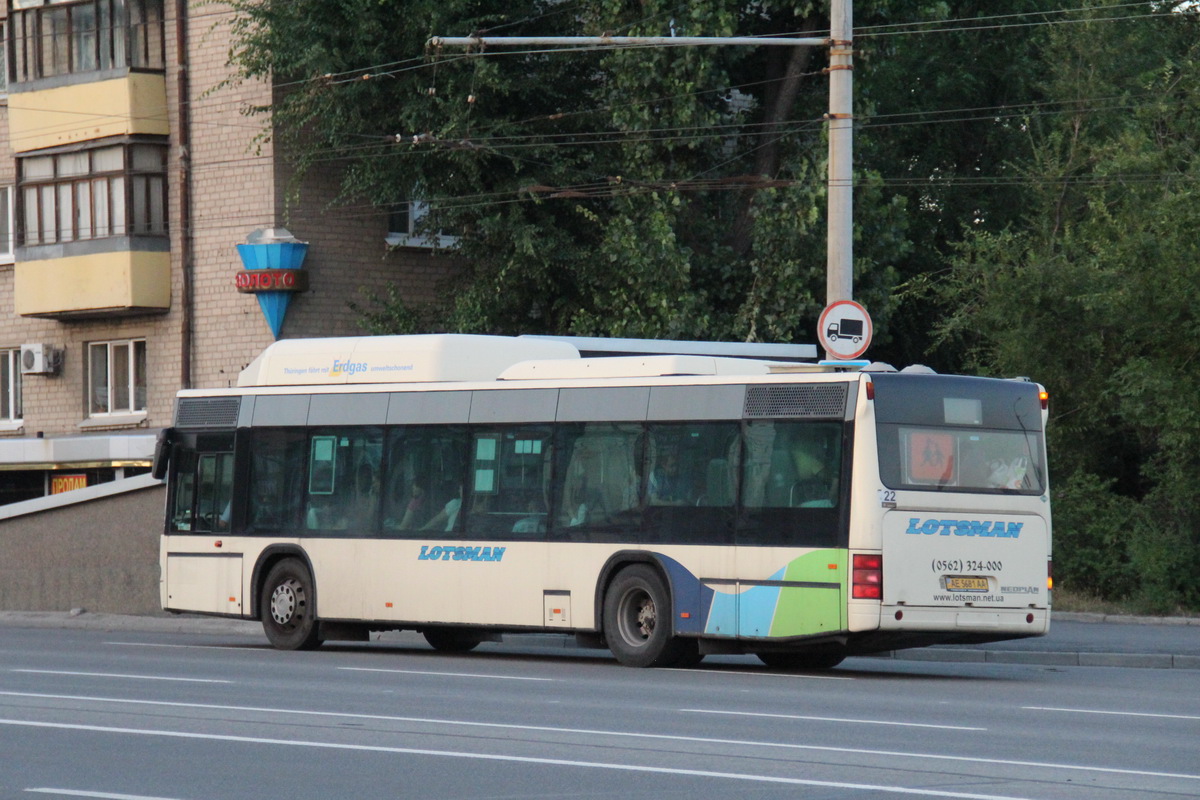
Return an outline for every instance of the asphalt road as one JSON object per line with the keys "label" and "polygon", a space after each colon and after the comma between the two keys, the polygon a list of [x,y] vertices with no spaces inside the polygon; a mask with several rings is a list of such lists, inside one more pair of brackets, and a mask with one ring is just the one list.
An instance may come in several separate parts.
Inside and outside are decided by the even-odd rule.
{"label": "asphalt road", "polygon": [[[1200,797],[1195,745],[1200,733],[1200,671],[1100,668],[1046,664],[854,658],[829,673],[778,673],[747,657],[711,657],[692,670],[637,670],[621,667],[606,655],[528,637],[462,656],[439,655],[411,639],[329,646],[308,654],[273,651],[249,625],[183,619],[186,631],[150,630],[148,621],[109,619],[107,628],[25,627],[0,617],[0,797],[179,798],[597,798],[874,798],[931,797],[1054,800]],[[1193,627],[1171,626],[1179,648],[1191,647]]]}
{"label": "asphalt road", "polygon": [[[944,662],[1022,663],[1055,666],[1097,666],[1200,670],[1200,618],[1153,618],[1055,612],[1048,636],[979,645],[923,648],[883,654],[884,658]],[[265,642],[260,623],[190,615],[165,614],[141,616],[55,612],[0,612],[0,626],[109,631],[123,630],[168,633],[208,633],[254,637]],[[506,635],[502,644],[484,644],[483,652],[512,647],[574,648],[573,636],[553,635]],[[424,639],[413,633],[382,634],[383,640],[420,646]]]}

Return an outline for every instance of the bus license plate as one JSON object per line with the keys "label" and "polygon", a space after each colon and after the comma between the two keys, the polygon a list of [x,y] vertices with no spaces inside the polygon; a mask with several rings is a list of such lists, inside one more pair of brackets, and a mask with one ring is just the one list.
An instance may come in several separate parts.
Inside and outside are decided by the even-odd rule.
{"label": "bus license plate", "polygon": [[989,589],[988,579],[984,577],[972,577],[946,576],[946,590],[951,591],[980,592],[987,592]]}

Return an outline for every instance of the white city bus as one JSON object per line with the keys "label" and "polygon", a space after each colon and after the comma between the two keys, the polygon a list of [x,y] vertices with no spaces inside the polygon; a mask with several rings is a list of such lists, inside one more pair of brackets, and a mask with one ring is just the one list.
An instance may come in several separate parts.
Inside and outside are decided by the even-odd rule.
{"label": "white city bus", "polygon": [[310,649],[329,639],[367,640],[371,631],[418,630],[438,650],[463,651],[506,632],[570,632],[632,666],[688,665],[708,653],[751,653],[777,667],[828,668],[849,655],[941,643],[970,643],[1042,635],[1049,627],[1051,526],[1044,439],[1046,394],[1032,382],[720,356],[648,355],[586,358],[568,341],[527,337],[433,335],[277,341],[241,374],[237,388],[180,391],[173,426],[161,436],[156,471],[170,487],[160,555],[164,609],[261,620],[271,644],[284,649]]}

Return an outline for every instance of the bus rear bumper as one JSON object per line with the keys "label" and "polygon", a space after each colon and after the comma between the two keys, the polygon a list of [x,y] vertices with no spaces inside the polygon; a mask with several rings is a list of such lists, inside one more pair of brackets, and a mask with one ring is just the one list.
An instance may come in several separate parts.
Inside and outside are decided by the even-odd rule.
{"label": "bus rear bumper", "polygon": [[997,639],[1044,635],[1049,631],[1050,611],[1046,608],[1027,607],[1021,608],[976,608],[960,606],[936,607],[886,605],[878,608],[873,614],[862,609],[853,614],[851,630],[867,631],[872,629],[870,622],[875,622],[874,630],[882,632],[940,632],[948,635],[969,634],[985,637],[992,635]]}
{"label": "bus rear bumper", "polygon": [[[883,606],[877,609],[874,629],[861,628],[848,636],[847,653],[859,655],[934,645],[977,644],[1041,636],[1049,631],[1049,610],[1044,608],[998,608]],[[860,624],[866,623],[864,610],[860,610],[855,621]]]}

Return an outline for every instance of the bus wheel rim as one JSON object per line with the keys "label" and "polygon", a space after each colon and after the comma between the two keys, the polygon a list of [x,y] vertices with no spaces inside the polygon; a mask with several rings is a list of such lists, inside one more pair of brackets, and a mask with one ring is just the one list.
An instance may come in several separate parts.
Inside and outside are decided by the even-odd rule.
{"label": "bus wheel rim", "polygon": [[641,646],[652,637],[656,622],[656,610],[653,600],[648,593],[641,591],[631,591],[624,599],[624,612],[621,616],[623,638],[632,645]]}
{"label": "bus wheel rim", "polygon": [[297,582],[290,580],[279,584],[272,593],[271,602],[271,616],[278,625],[287,625],[294,620],[297,608],[300,604],[300,588]]}

